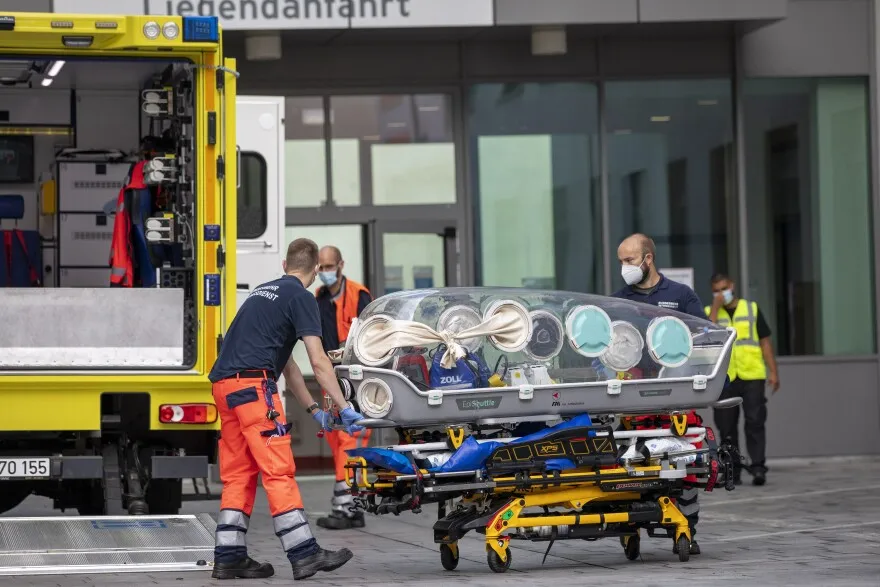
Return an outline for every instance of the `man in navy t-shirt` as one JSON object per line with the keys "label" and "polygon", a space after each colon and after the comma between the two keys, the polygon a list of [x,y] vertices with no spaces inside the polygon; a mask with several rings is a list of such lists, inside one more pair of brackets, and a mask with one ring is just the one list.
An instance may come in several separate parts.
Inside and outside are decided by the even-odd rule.
{"label": "man in navy t-shirt", "polygon": [[[612,297],[623,298],[685,313],[705,320],[706,316],[702,305],[696,293],[687,285],[669,280],[659,273],[655,264],[656,249],[653,240],[644,234],[636,233],[623,240],[618,249],[618,258],[621,264],[621,275],[627,285],[613,294]],[[689,522],[691,533],[690,554],[700,554],[701,550],[694,537],[699,517],[699,491],[697,487],[686,484],[680,498],[676,498],[676,505]],[[695,410],[688,414],[688,423],[702,422]],[[677,553],[677,544],[672,550]],[[646,362],[644,358],[639,368]]]}
{"label": "man in navy t-shirt", "polygon": [[276,382],[281,374],[292,392],[323,429],[330,430],[334,418],[314,401],[291,354],[297,340],[303,340],[317,381],[338,406],[346,406],[340,413],[343,426],[352,433],[359,428],[353,424],[363,418],[343,397],[333,367],[323,348],[317,300],[307,289],[317,277],[318,246],[309,239],[297,239],[290,244],[283,265],[285,275],[254,289],[236,314],[209,377],[221,422],[219,461],[223,490],[216,532],[214,577],[226,579],[241,578],[266,578],[275,574],[271,564],[256,562],[248,556],[245,538],[254,504],[258,473],[262,475],[262,483],[267,495],[275,531],[292,566],[294,579],[304,579],[318,572],[336,570],[353,557],[350,550],[328,551],[320,548],[311,533],[295,477],[295,469],[285,417]]}
{"label": "man in navy t-shirt", "polygon": [[702,304],[696,293],[687,285],[669,280],[659,273],[655,264],[655,246],[653,240],[642,234],[634,234],[623,240],[618,249],[618,257],[621,264],[621,274],[627,285],[611,295],[614,297],[623,298],[685,313],[703,319],[707,319]]}

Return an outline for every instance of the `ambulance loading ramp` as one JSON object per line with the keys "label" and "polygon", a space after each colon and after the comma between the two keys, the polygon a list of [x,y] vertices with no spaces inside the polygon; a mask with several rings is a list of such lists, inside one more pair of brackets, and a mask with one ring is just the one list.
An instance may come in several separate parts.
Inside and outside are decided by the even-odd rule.
{"label": "ambulance loading ramp", "polygon": [[208,514],[193,515],[161,516],[30,517],[0,518],[0,576],[120,573],[124,572],[197,571],[212,570],[215,522]]}

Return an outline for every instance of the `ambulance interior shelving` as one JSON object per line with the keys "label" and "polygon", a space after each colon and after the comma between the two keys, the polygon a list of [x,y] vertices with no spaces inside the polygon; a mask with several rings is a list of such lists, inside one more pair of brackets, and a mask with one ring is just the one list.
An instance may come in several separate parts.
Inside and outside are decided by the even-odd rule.
{"label": "ambulance interior shelving", "polygon": [[[0,370],[43,369],[189,369],[195,364],[196,350],[194,226],[196,214],[194,164],[194,102],[193,69],[188,62],[152,59],[102,61],[40,58],[0,57],[0,266],[0,288],[6,288],[6,319],[32,325],[5,341]],[[117,226],[121,236],[114,242],[114,226],[130,221],[130,230]],[[111,271],[111,248],[118,253]],[[126,337],[135,342],[119,344]]]}

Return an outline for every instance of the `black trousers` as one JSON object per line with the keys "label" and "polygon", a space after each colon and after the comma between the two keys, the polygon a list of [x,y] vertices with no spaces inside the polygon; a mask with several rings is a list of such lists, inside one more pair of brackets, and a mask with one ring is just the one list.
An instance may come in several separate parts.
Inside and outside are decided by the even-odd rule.
{"label": "black trousers", "polygon": [[715,422],[718,428],[718,434],[721,440],[730,438],[732,444],[739,448],[738,424],[741,407],[744,414],[744,428],[746,439],[746,447],[753,468],[766,470],[765,465],[765,457],[766,441],[765,424],[767,416],[766,397],[765,392],[766,380],[748,380],[736,379],[722,392],[721,400],[740,396],[743,400],[741,405],[733,408],[713,410]]}

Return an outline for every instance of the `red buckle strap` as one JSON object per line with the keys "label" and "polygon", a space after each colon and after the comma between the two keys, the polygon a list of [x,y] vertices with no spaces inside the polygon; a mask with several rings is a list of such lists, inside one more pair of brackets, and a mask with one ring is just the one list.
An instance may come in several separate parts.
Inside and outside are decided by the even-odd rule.
{"label": "red buckle strap", "polygon": [[[42,285],[38,273],[31,260],[29,255],[22,231],[15,229],[13,230],[22,248],[29,270],[29,275],[31,286],[38,287]],[[7,253],[10,260],[10,273],[11,271],[11,244]],[[11,235],[9,237],[11,241]]]}
{"label": "red buckle strap", "polygon": [[11,231],[3,231],[3,235],[5,248],[5,262],[6,262],[8,278],[11,280],[12,274],[12,235]]}

